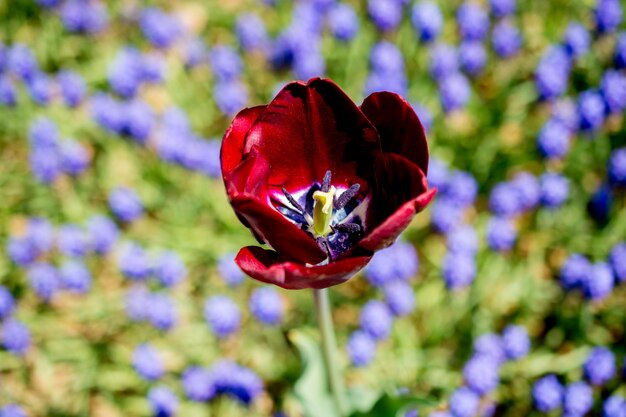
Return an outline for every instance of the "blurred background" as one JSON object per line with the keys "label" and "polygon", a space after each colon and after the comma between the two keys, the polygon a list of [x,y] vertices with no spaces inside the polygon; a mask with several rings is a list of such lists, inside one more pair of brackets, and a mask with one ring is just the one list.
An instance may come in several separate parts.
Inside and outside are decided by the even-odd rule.
{"label": "blurred background", "polygon": [[398,416],[429,415],[443,417],[554,415],[625,417],[624,374],[626,282],[626,140],[623,117],[626,106],[626,40],[622,4],[616,0],[476,0],[435,2],[427,0],[270,0],[262,1],[0,0],[0,245],[0,416],[318,416],[306,401],[309,390],[299,379],[305,362],[312,368],[322,366],[311,357],[301,360],[302,332],[315,326],[311,293],[261,285],[241,273],[233,262],[236,251],[255,240],[235,217],[225,197],[219,166],[220,139],[235,114],[244,107],[267,103],[286,82],[318,76],[333,78],[357,104],[373,91],[395,91],[410,101],[426,129],[431,155],[429,182],[440,189],[434,204],[416,218],[397,244],[377,254],[362,274],[330,290],[341,360],[348,387],[361,389],[360,401],[371,405],[380,392],[416,396],[416,409],[399,411]]}

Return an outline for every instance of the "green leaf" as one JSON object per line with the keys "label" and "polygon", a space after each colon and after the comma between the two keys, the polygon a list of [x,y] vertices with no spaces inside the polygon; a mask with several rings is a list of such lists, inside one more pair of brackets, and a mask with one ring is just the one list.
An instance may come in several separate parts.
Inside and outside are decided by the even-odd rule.
{"label": "green leaf", "polygon": [[393,417],[403,417],[407,411],[411,410],[420,406],[434,406],[438,403],[425,399],[409,395],[403,396],[394,395],[387,393],[380,397],[370,410],[363,412],[358,411],[352,414],[351,417],[376,417],[380,416]]}
{"label": "green leaf", "polygon": [[305,417],[340,417],[336,410],[327,385],[327,379],[324,368],[323,359],[319,343],[315,340],[310,331],[304,330],[294,330],[289,333],[289,338],[299,351],[302,361],[303,366],[301,375],[294,387],[294,393],[296,397],[302,405]]}

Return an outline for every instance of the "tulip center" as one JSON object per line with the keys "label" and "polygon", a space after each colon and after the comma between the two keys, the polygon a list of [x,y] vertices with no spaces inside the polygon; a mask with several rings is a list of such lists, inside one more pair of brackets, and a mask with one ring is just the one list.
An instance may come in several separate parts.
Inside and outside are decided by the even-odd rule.
{"label": "tulip center", "polygon": [[331,171],[327,171],[321,184],[316,182],[309,188],[293,194],[282,187],[282,192],[286,201],[281,200],[277,206],[278,210],[287,218],[299,226],[316,240],[318,244],[327,254],[330,261],[349,249],[363,236],[365,214],[368,202],[366,198],[359,198],[358,193],[361,186],[357,183],[347,188],[331,185]]}

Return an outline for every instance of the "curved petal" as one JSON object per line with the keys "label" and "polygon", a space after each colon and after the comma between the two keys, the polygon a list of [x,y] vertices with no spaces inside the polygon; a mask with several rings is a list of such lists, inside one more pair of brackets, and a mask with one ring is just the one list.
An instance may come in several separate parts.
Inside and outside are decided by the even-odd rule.
{"label": "curved petal", "polygon": [[364,267],[370,260],[372,256],[364,256],[347,258],[324,265],[308,266],[291,262],[282,262],[279,256],[276,252],[257,247],[249,246],[241,249],[237,255],[235,261],[244,272],[253,278],[266,283],[274,284],[286,289],[324,288],[343,283]]}
{"label": "curved petal", "polygon": [[[372,153],[380,149],[379,137],[375,129],[358,107],[351,100],[335,83],[329,80],[316,78],[307,83],[293,82],[284,87],[258,118],[251,128],[245,141],[244,155],[254,147],[266,158],[272,168],[270,174],[268,186],[277,188],[284,187],[291,192],[310,187],[315,182],[321,182],[327,170],[332,170],[334,184],[350,185],[358,181],[357,167],[369,164]],[[360,181],[362,185],[366,185],[366,181]]]}
{"label": "curved petal", "polygon": [[246,135],[254,123],[267,106],[263,105],[244,109],[236,115],[231,124],[225,133],[222,142],[220,154],[222,173],[223,176],[228,175],[241,161],[243,157],[243,150]]}
{"label": "curved petal", "polygon": [[321,250],[315,240],[294,224],[289,221],[281,214],[254,196],[243,194],[236,194],[231,200],[231,204],[237,215],[242,217],[258,238],[265,242],[287,259],[305,263],[316,264],[324,260],[327,256],[325,252]]}
{"label": "curved petal", "polygon": [[388,153],[380,156],[373,167],[375,174],[376,181],[372,188],[373,192],[367,215],[367,234],[357,245],[367,250],[374,251],[389,246],[408,225],[415,214],[422,210],[432,199],[436,193],[436,189],[429,190],[425,174],[414,164],[408,160],[396,154]]}
{"label": "curved petal", "polygon": [[393,244],[402,231],[408,226],[415,215],[426,207],[434,197],[438,189],[433,188],[400,206],[394,213],[359,242],[358,246],[369,251],[377,251]]}
{"label": "curved petal", "polygon": [[372,94],[365,99],[360,107],[362,111],[376,128],[379,134],[383,151],[401,155],[413,162],[426,174],[428,169],[428,148],[424,129],[418,117],[410,104],[397,94],[389,92],[379,92]]}

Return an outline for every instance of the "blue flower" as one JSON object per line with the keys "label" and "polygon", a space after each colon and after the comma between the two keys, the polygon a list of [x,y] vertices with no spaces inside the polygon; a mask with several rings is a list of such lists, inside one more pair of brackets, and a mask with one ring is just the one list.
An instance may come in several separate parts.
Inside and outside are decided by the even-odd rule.
{"label": "blue flower", "polygon": [[139,24],[144,35],[152,45],[158,48],[169,48],[182,34],[182,29],[175,17],[171,16],[158,8],[151,7],[143,10],[139,18]]}
{"label": "blue flower", "polygon": [[442,106],[445,112],[449,112],[460,109],[465,107],[471,96],[470,84],[466,77],[459,73],[455,73],[445,77],[439,81],[439,88]]}
{"label": "blue flower", "polygon": [[521,326],[509,325],[502,331],[502,340],[505,353],[508,359],[513,360],[519,359],[527,355],[530,350],[530,340],[527,332],[525,328]]}
{"label": "blue flower", "polygon": [[208,369],[195,366],[194,367],[190,367],[185,370],[182,375],[182,385],[186,395],[190,400],[199,402],[208,401],[216,395],[216,391],[213,374]]}
{"label": "blue flower", "polygon": [[626,109],[626,77],[621,72],[614,70],[607,70],[601,80],[601,91],[607,108],[610,113],[619,113]]}
{"label": "blue flower", "polygon": [[341,3],[335,5],[330,9],[328,17],[328,22],[330,30],[334,37],[342,41],[350,41],[355,37],[359,29],[359,19],[353,7],[348,4]]}
{"label": "blue flower", "polygon": [[547,413],[561,406],[563,401],[564,389],[555,375],[546,375],[534,383],[532,390],[532,394],[535,406],[541,412]]}
{"label": "blue flower", "polygon": [[615,278],[618,282],[622,282],[626,281],[626,242],[621,242],[623,243],[616,244],[611,250],[609,257],[609,261],[614,273]]}
{"label": "blue flower", "polygon": [[108,23],[108,14],[105,6],[101,3],[97,1],[89,2],[85,2],[81,0],[68,0],[62,6],[60,10],[61,19],[66,29],[71,32],[92,34],[101,32],[105,29]]}
{"label": "blue flower", "polygon": [[224,295],[216,295],[207,299],[204,305],[204,317],[213,333],[219,338],[224,338],[230,335],[239,329],[241,318],[240,310],[236,304],[228,297]]}
{"label": "blue flower", "polygon": [[564,45],[572,57],[578,57],[587,53],[589,49],[591,41],[590,35],[586,28],[580,23],[573,22],[569,24],[566,30],[564,38]]}
{"label": "blue flower", "polygon": [[447,183],[442,193],[448,199],[455,204],[463,208],[471,206],[475,201],[478,191],[478,184],[474,177],[470,173],[463,171],[454,171],[448,175]]}
{"label": "blue flower", "polygon": [[235,114],[245,106],[248,100],[248,93],[245,86],[242,82],[234,80],[236,81],[221,82],[217,84],[214,89],[214,97],[217,105],[221,112],[226,115],[231,116]]}
{"label": "blue flower", "polygon": [[463,253],[448,252],[446,255],[443,262],[443,270],[442,272],[445,283],[448,288],[452,290],[459,290],[466,287],[471,284],[475,277],[476,273],[476,263],[473,256]]}
{"label": "blue flower", "polygon": [[455,417],[474,417],[478,411],[480,400],[480,396],[467,387],[461,387],[453,392],[450,398],[449,405],[451,413]]}
{"label": "blue flower", "polygon": [[602,125],[604,123],[606,107],[603,99],[599,92],[592,90],[588,90],[579,94],[578,103],[578,109],[580,117],[580,128],[583,130],[590,131],[599,129]]}
{"label": "blue flower", "polygon": [[381,31],[392,31],[398,26],[402,18],[403,12],[401,3],[395,0],[368,0],[367,5],[368,14],[376,25]]}
{"label": "blue flower", "polygon": [[460,253],[465,253],[469,255],[475,255],[478,250],[478,237],[474,228],[470,225],[461,225],[455,228],[446,235],[447,239],[447,247],[451,252]]}
{"label": "blue flower", "polygon": [[276,289],[272,287],[262,287],[254,290],[250,296],[249,303],[250,310],[255,318],[262,323],[270,325],[276,325],[280,323],[283,317],[284,311],[284,306],[282,298]]}
{"label": "blue flower", "polygon": [[570,147],[571,133],[569,129],[561,122],[551,117],[543,126],[537,138],[537,146],[542,156],[552,159],[555,158],[560,158],[566,155]]}
{"label": "blue flower", "polygon": [[449,175],[448,170],[445,164],[439,159],[435,157],[431,157],[429,160],[429,164],[427,177],[429,185],[434,188],[438,188],[440,194],[441,193],[445,192],[445,187],[448,183],[448,179]]}
{"label": "blue flower", "polygon": [[160,283],[167,287],[171,287],[182,281],[187,273],[187,270],[184,264],[178,255],[172,251],[164,251],[158,257],[154,267],[154,275]]}
{"label": "blue flower", "polygon": [[386,304],[391,312],[396,316],[405,316],[411,313],[415,307],[415,295],[412,288],[408,283],[400,281],[394,281],[386,284],[383,289]]}
{"label": "blue flower", "polygon": [[7,57],[7,68],[9,72],[13,74],[21,80],[26,81],[30,79],[39,72],[39,68],[38,63],[31,49],[24,45],[19,43],[14,45],[8,50]]}
{"label": "blue flower", "polygon": [[444,43],[440,43],[432,46],[430,50],[430,68],[429,70],[432,77],[436,80],[440,80],[450,75],[454,74],[458,71],[459,65],[457,53],[453,46]]}
{"label": "blue flower", "polygon": [[615,150],[612,152],[608,164],[608,175],[610,182],[616,185],[621,186],[626,186],[626,146]]}
{"label": "blue flower", "polygon": [[209,52],[208,48],[206,44],[202,39],[198,38],[193,38],[185,41],[183,45],[183,60],[187,68],[195,68],[204,64],[208,64],[209,56]]}
{"label": "blue flower", "polygon": [[498,363],[488,356],[479,355],[471,358],[465,365],[463,371],[463,375],[467,386],[477,394],[481,396],[487,394],[495,389],[499,382],[499,368]]}
{"label": "blue flower", "polygon": [[89,152],[85,146],[79,142],[71,139],[67,139],[62,143],[60,149],[61,167],[65,173],[75,176],[81,174],[89,166],[90,158]]}
{"label": "blue flower", "polygon": [[301,80],[306,80],[318,76],[323,76],[326,68],[326,64],[319,48],[312,48],[311,50],[302,52],[299,51],[294,54],[293,71],[297,78]]}
{"label": "blue flower", "polygon": [[351,334],[348,340],[346,348],[349,357],[352,364],[357,367],[367,366],[374,358],[376,351],[376,342],[369,334],[361,330],[357,330]]}
{"label": "blue flower", "polygon": [[431,221],[435,230],[441,233],[447,234],[456,228],[463,221],[463,209],[448,198],[440,197],[435,200],[431,212]]}
{"label": "blue flower", "polygon": [[231,81],[237,78],[241,74],[243,67],[243,63],[241,58],[233,48],[225,45],[218,45],[213,48],[210,53],[210,61],[213,71],[218,79],[221,81]]}
{"label": "blue flower", "polygon": [[518,194],[518,200],[522,209],[527,210],[533,209],[539,204],[541,196],[541,191],[538,179],[533,175],[527,172],[519,172],[511,181],[512,186],[514,187]]}
{"label": "blue flower", "polygon": [[125,299],[125,307],[127,315],[132,321],[142,321],[147,320],[149,311],[151,307],[150,303],[151,301],[151,293],[143,286],[136,285],[132,287],[127,291]]}
{"label": "blue flower", "polygon": [[89,235],[89,241],[91,242],[92,248],[97,254],[107,254],[112,248],[117,241],[119,235],[119,231],[116,224],[108,217],[100,215],[96,215],[89,219],[87,224],[87,228]]}
{"label": "blue flower", "polygon": [[613,202],[613,192],[610,186],[606,184],[601,184],[592,195],[587,204],[587,212],[597,223],[602,225],[607,224],[610,218],[610,213]]}
{"label": "blue flower", "polygon": [[222,394],[230,396],[239,401],[245,405],[249,405],[263,390],[263,382],[256,373],[250,369],[239,365],[231,361],[223,360],[216,363],[211,367],[211,371],[217,394]]}
{"label": "blue flower", "polygon": [[1,335],[2,343],[6,350],[7,350],[15,355],[22,356],[28,351],[31,343],[31,334],[27,326],[17,320],[12,318],[7,320],[2,324]]}
{"label": "blue flower", "polygon": [[586,257],[580,254],[571,254],[560,269],[560,281],[564,288],[569,289],[573,289],[581,287],[591,272],[591,263]]}
{"label": "blue flower", "polygon": [[110,209],[117,218],[124,222],[131,222],[140,217],[143,213],[143,206],[139,197],[132,189],[125,187],[117,187],[109,193],[108,201]]}
{"label": "blue flower", "polygon": [[464,41],[460,44],[458,52],[459,59],[461,66],[469,75],[474,76],[479,75],[483,70],[487,61],[487,54],[482,42],[473,40],[475,41]]}
{"label": "blue flower", "polygon": [[166,293],[156,293],[150,295],[148,299],[148,310],[146,319],[157,329],[165,331],[172,329],[177,321],[177,314],[175,305],[172,299]]}
{"label": "blue flower", "polygon": [[612,291],[614,284],[614,278],[612,270],[608,263],[604,262],[601,262],[591,265],[589,272],[582,282],[582,288],[586,297],[591,300],[598,300],[606,298]]}
{"label": "blue flower", "polygon": [[522,211],[522,203],[520,198],[520,194],[516,186],[510,182],[501,182],[503,183],[496,184],[491,191],[489,198],[489,208],[492,213],[498,216],[505,217],[509,217],[518,214]]}
{"label": "blue flower", "polygon": [[133,242],[129,242],[122,247],[118,259],[118,266],[123,275],[128,278],[134,280],[146,280],[152,273],[152,263],[148,255],[142,247]]}
{"label": "blue flower", "polygon": [[[427,132],[431,130],[433,121],[433,116],[430,110],[425,106],[416,102],[411,103],[413,109],[417,115],[425,131]],[[428,183],[432,186],[431,182]]]}
{"label": "blue flower", "polygon": [[31,98],[36,104],[44,106],[48,105],[51,99],[53,91],[53,86],[51,81],[48,76],[42,73],[38,73],[34,75],[26,82],[27,86],[27,90]]}
{"label": "blue flower", "polygon": [[157,386],[151,388],[147,396],[154,415],[156,417],[170,417],[176,414],[179,404],[178,398],[174,392],[165,386]]}
{"label": "blue flower", "polygon": [[7,318],[12,312],[15,306],[15,301],[10,291],[4,286],[0,285],[0,320]]}
{"label": "blue flower", "polygon": [[506,20],[502,21],[494,26],[492,34],[492,43],[494,51],[501,57],[508,58],[516,54],[521,46],[522,38],[519,29]]}
{"label": "blue flower", "polygon": [[419,259],[416,251],[413,245],[407,242],[398,241],[393,245],[379,251],[375,254],[370,262],[365,269],[366,278],[370,284],[376,287],[382,287],[391,282],[398,281],[407,281],[416,275],[419,269]]}
{"label": "blue flower", "polygon": [[142,69],[142,58],[140,53],[134,47],[125,47],[120,50],[110,64],[108,68],[107,78],[110,85],[114,92],[125,98],[134,97],[136,94],[142,81],[143,72]]}
{"label": "blue flower", "polygon": [[603,417],[626,417],[626,401],[620,394],[614,394],[605,400],[602,408],[603,412]]}
{"label": "blue flower", "polygon": [[614,354],[607,347],[596,347],[589,353],[583,366],[585,377],[592,385],[603,385],[614,377],[616,372],[616,363]]}
{"label": "blue flower", "polygon": [[483,8],[477,3],[466,1],[458,8],[456,16],[460,32],[463,39],[470,40],[481,40],[486,36],[489,26],[489,19],[487,14]]}
{"label": "blue flower", "polygon": [[27,415],[23,408],[15,404],[8,404],[0,409],[0,416],[3,417],[27,417]]}
{"label": "blue flower", "polygon": [[13,262],[20,266],[25,266],[30,264],[38,257],[38,252],[30,240],[26,237],[15,237],[11,236],[8,241],[6,250],[9,257]]}
{"label": "blue flower", "polygon": [[71,224],[67,224],[60,227],[57,233],[57,242],[59,250],[65,255],[73,257],[81,257],[88,253],[89,249],[88,233],[79,226]]}
{"label": "blue flower", "polygon": [[157,380],[163,376],[165,372],[164,365],[157,350],[152,346],[148,344],[141,344],[136,347],[133,353],[132,363],[135,370],[141,377],[149,381],[153,381]]}
{"label": "blue flower", "polygon": [[86,292],[90,289],[92,280],[91,273],[83,263],[75,260],[71,260],[63,263],[59,270],[60,280],[63,287],[73,292],[81,294]]}
{"label": "blue flower", "polygon": [[0,105],[8,106],[12,107],[17,104],[17,91],[15,86],[12,80],[9,76],[0,73]]}
{"label": "blue flower", "polygon": [[141,80],[149,83],[158,84],[164,81],[166,70],[166,62],[163,56],[156,53],[148,53],[142,55],[139,62],[140,66],[140,74]]}
{"label": "blue flower", "polygon": [[60,282],[58,272],[52,265],[42,262],[38,262],[29,267],[27,272],[29,284],[37,296],[46,302],[50,301],[58,291]]}
{"label": "blue flower", "polygon": [[597,30],[601,33],[607,33],[615,31],[621,22],[622,21],[623,13],[619,0],[598,0],[595,11],[595,17]]}
{"label": "blue flower", "polygon": [[626,33],[622,32],[618,36],[616,47],[615,45],[615,52],[614,61],[617,68],[620,69],[626,68]]}
{"label": "blue flower", "polygon": [[67,106],[73,108],[79,105],[84,99],[86,92],[86,85],[84,79],[78,74],[71,71],[65,70],[57,73],[57,81],[59,85],[60,91],[64,101]]}
{"label": "blue flower", "polygon": [[491,10],[494,15],[499,18],[511,15],[515,12],[516,8],[516,0],[490,0],[489,2]]}
{"label": "blue flower", "polygon": [[264,22],[257,14],[251,13],[244,13],[237,17],[235,28],[236,35],[242,48],[247,51],[263,49],[267,45],[268,39],[267,31]]}
{"label": "blue flower", "polygon": [[517,231],[514,224],[509,219],[497,217],[492,217],[487,226],[487,235],[486,237],[488,245],[492,250],[499,251],[506,251],[512,249],[517,238]]}
{"label": "blue flower", "polygon": [[496,364],[502,363],[507,358],[504,349],[503,341],[501,337],[494,333],[487,333],[478,337],[474,342],[473,347],[474,355],[487,357]]}
{"label": "blue flower", "polygon": [[155,123],[155,117],[151,108],[143,100],[136,99],[123,104],[123,116],[122,133],[131,137],[141,144],[145,144],[152,130]]}
{"label": "blue flower", "polygon": [[576,102],[570,98],[562,98],[553,102],[551,116],[553,120],[562,124],[573,133],[579,129],[580,121]]}
{"label": "blue flower", "polygon": [[443,16],[440,9],[436,3],[427,0],[418,2],[412,8],[411,21],[422,42],[429,42],[437,39],[443,27]]}
{"label": "blue flower", "polygon": [[585,382],[580,381],[569,384],[565,389],[563,403],[564,414],[570,416],[583,416],[593,407],[593,391]]}
{"label": "blue flower", "polygon": [[388,307],[383,302],[376,300],[372,300],[366,303],[361,312],[360,321],[361,328],[371,336],[375,340],[380,341],[388,338],[390,334],[393,321],[393,317]]}
{"label": "blue flower", "polygon": [[546,50],[539,63],[535,71],[535,84],[542,99],[551,99],[562,95],[567,89],[571,67],[571,60],[565,48],[560,46],[552,46]]}
{"label": "blue flower", "polygon": [[124,127],[124,106],[112,97],[106,94],[98,93],[91,98],[91,108],[90,108],[92,117],[102,128],[112,133],[120,134]]}
{"label": "blue flower", "polygon": [[373,71],[380,74],[404,74],[405,68],[404,59],[402,53],[396,45],[387,41],[380,41],[373,46],[370,52],[370,65]]}
{"label": "blue flower", "polygon": [[228,285],[234,287],[240,285],[243,281],[245,277],[244,273],[240,269],[235,262],[235,253],[230,252],[223,255],[218,261],[217,267],[219,275],[221,276]]}
{"label": "blue flower", "polygon": [[562,205],[568,197],[569,191],[569,182],[564,176],[554,173],[545,173],[540,177],[541,189],[541,201],[547,208],[556,208]]}

